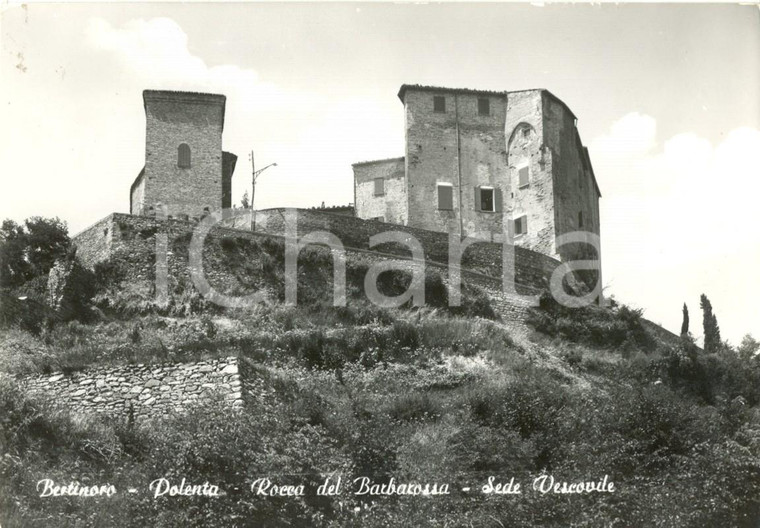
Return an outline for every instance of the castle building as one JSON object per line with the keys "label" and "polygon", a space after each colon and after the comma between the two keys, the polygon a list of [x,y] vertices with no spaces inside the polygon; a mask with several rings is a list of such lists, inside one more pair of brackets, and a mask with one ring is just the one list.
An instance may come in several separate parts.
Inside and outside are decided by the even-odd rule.
{"label": "castle building", "polygon": [[189,92],[144,90],[143,96],[146,119],[146,135],[145,164],[130,188],[130,213],[134,215],[155,215],[162,209],[161,213],[176,218],[200,218],[211,212],[231,207],[231,180],[237,159],[234,154],[221,151],[226,99],[225,95]]}
{"label": "castle building", "polygon": [[577,119],[568,106],[547,90],[541,89],[510,92],[500,92],[411,85],[403,85],[398,94],[405,111],[405,157],[354,163],[354,201],[357,217],[498,242],[503,241],[508,226],[503,225],[504,217],[513,224],[515,244],[561,260],[600,258],[584,244],[557,245],[557,237],[570,231],[600,235],[599,200],[601,196],[587,150],[582,144],[576,125]]}

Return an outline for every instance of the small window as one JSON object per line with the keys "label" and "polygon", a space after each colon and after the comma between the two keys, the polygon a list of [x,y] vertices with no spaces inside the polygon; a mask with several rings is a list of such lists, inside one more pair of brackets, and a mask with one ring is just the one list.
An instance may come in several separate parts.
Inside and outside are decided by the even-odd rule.
{"label": "small window", "polygon": [[437,188],[438,198],[438,210],[453,210],[453,186],[444,184],[438,184]]}
{"label": "small window", "polygon": [[478,98],[478,114],[481,116],[486,116],[490,115],[490,100],[487,98]]}
{"label": "small window", "polygon": [[523,188],[529,186],[530,182],[530,170],[528,166],[523,167],[518,170],[519,179],[518,188]]}
{"label": "small window", "polygon": [[374,196],[382,196],[385,194],[384,191],[384,178],[375,178],[374,181]]}
{"label": "small window", "polygon": [[579,211],[578,216],[578,227],[581,228],[583,227],[583,212],[581,211]]}
{"label": "small window", "polygon": [[191,152],[190,147],[184,143],[178,146],[178,167],[183,168],[191,168]]}
{"label": "small window", "polygon": [[445,113],[446,111],[445,96],[434,96],[433,98],[434,108],[434,112],[441,113]]}
{"label": "small window", "polygon": [[494,206],[495,202],[494,197],[494,189],[492,188],[480,187],[480,211],[487,211],[491,212],[495,210]]}
{"label": "small window", "polygon": [[373,221],[380,222],[384,222],[384,216],[377,216],[375,217],[371,217],[370,220]]}
{"label": "small window", "polygon": [[515,235],[522,235],[527,233],[527,216],[524,215],[514,220],[514,229]]}

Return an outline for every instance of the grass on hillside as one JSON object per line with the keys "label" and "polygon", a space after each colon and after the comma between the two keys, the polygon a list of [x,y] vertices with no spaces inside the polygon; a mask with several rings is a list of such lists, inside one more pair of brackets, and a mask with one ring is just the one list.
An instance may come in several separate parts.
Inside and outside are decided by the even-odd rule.
{"label": "grass on hillside", "polygon": [[[381,309],[361,299],[359,284],[365,270],[360,263],[349,268],[349,306],[331,307],[330,263],[323,250],[304,251],[299,307],[282,306],[281,246],[272,241],[249,245],[222,241],[210,260],[239,270],[233,280],[217,285],[239,293],[263,288],[271,302],[244,310],[213,309],[183,280],[171,284],[175,296],[168,303],[157,303],[147,281],[125,281],[124,270],[114,262],[98,267],[95,307],[83,320],[27,326],[6,324],[0,338],[0,450],[0,524],[11,526],[314,526],[318,527],[471,526],[732,526],[754,528],[760,518],[760,362],[742,361],[733,353],[706,355],[687,340],[663,344],[645,331],[640,313],[626,308],[569,311],[545,301],[530,317],[535,332],[518,336],[494,315],[482,290],[465,288],[465,307],[447,310],[442,279],[431,273],[426,280],[432,307]],[[176,361],[237,355],[252,386],[242,412],[212,400],[166,420],[137,424],[122,417],[81,417],[27,396],[12,375],[78,369],[92,365]],[[345,484],[362,475],[377,481],[449,483],[453,494],[443,497],[381,497],[368,500],[347,493],[334,497],[258,498],[250,493],[250,482],[266,475],[281,483],[317,485],[329,474],[342,474]],[[159,477],[218,483],[228,494],[214,499],[178,498],[155,500],[146,493],[86,501],[69,498],[51,501],[31,491],[41,478],[142,487]],[[527,492],[515,499],[459,492],[464,485],[479,489],[489,476],[514,477],[529,488],[534,477],[549,472],[559,479],[588,480],[609,476],[617,485],[616,493],[564,496]],[[381,286],[390,295],[408,285],[409,275],[391,272]]]}

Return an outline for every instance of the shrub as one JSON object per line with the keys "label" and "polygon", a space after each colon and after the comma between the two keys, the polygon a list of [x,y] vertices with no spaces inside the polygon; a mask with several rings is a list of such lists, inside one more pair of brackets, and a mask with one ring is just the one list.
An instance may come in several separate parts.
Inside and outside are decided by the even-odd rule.
{"label": "shrub", "polygon": [[437,420],[441,415],[441,405],[429,393],[419,393],[415,392],[395,398],[386,411],[392,419],[400,421],[420,421]]}
{"label": "shrub", "polygon": [[622,305],[609,308],[590,306],[571,308],[559,304],[547,291],[540,296],[539,307],[530,309],[528,321],[535,329],[550,336],[561,337],[572,342],[588,344],[592,346],[609,348],[630,347],[646,351],[654,351],[657,342],[646,332],[642,322],[642,311]]}

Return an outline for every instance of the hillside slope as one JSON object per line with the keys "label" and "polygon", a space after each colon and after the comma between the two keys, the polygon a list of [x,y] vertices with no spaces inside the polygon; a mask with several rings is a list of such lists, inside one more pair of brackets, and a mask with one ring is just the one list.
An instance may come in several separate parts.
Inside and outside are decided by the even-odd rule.
{"label": "hillside slope", "polygon": [[[687,340],[664,340],[643,321],[640,313],[625,307],[564,309],[544,295],[540,308],[506,311],[484,285],[465,280],[463,306],[448,307],[446,280],[434,266],[426,270],[426,307],[378,308],[363,295],[363,280],[371,260],[356,255],[347,259],[347,307],[332,307],[332,260],[324,248],[306,248],[300,256],[298,306],[284,306],[283,244],[274,238],[258,241],[212,240],[205,254],[215,287],[230,293],[267,292],[267,302],[247,309],[222,309],[205,301],[181,274],[170,274],[170,298],[156,301],[150,271],[155,263],[149,234],[144,249],[121,253],[96,267],[92,304],[78,321],[9,326],[0,335],[3,375],[0,381],[0,521],[3,526],[518,526],[757,526],[760,516],[760,367],[728,353],[707,356]],[[134,421],[128,416],[79,416],[63,403],[28,397],[19,381],[24,375],[108,364],[180,362],[237,355],[253,380],[242,412],[211,399],[180,414],[153,421]],[[60,483],[111,484],[119,491],[111,497],[40,497],[35,487],[42,478]],[[153,497],[148,485],[158,478],[218,485],[223,494],[217,497]],[[567,495],[533,490],[532,483],[543,474],[567,482],[614,481],[614,491]],[[448,495],[357,495],[364,476],[373,483],[448,485]],[[257,495],[250,485],[263,477],[281,485],[304,485],[304,496],[274,497]],[[411,281],[406,271],[382,273],[379,287],[387,296],[402,293]],[[483,493],[490,476],[506,484],[512,477],[523,485],[520,496]],[[333,496],[317,495],[316,489],[328,476],[341,477],[341,492]],[[186,251],[187,240],[171,239],[172,255]]]}

